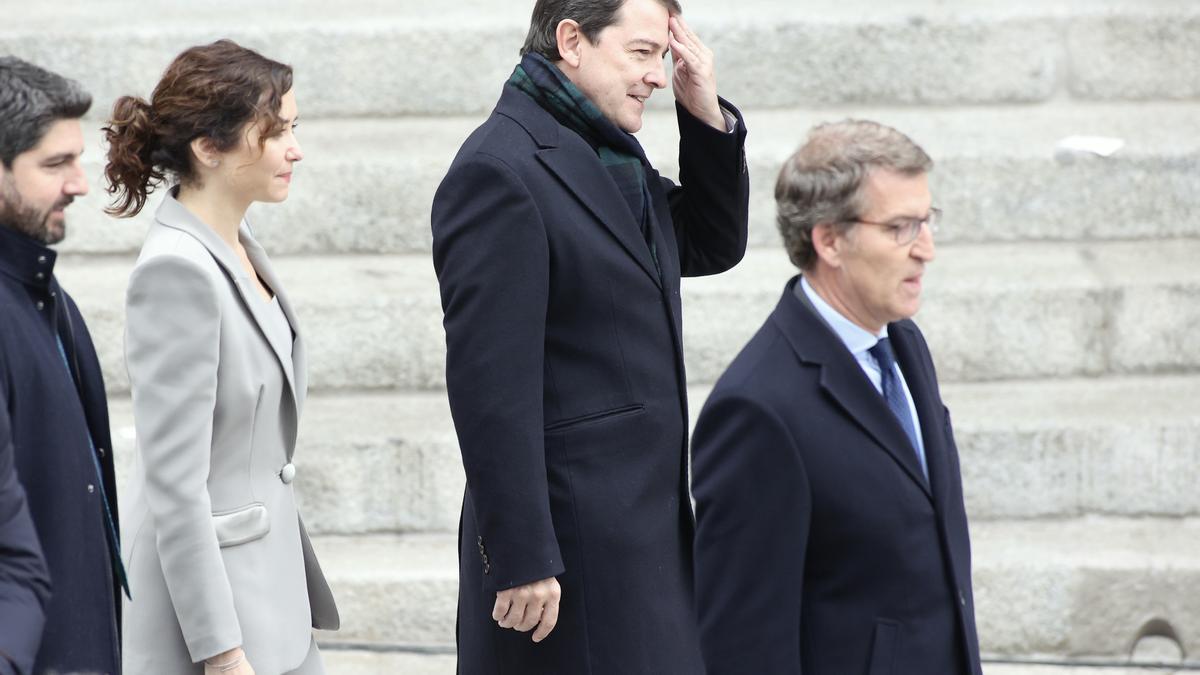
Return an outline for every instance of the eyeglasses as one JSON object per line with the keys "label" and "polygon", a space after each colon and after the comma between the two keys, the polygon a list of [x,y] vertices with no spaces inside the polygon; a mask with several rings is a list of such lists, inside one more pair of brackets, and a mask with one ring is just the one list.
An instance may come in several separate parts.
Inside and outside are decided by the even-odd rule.
{"label": "eyeglasses", "polygon": [[931,208],[924,219],[906,218],[897,218],[887,222],[880,222],[856,219],[849,222],[885,227],[890,231],[896,243],[902,246],[910,244],[917,239],[923,226],[928,226],[931,233],[935,234],[940,230],[938,226],[943,212],[938,208]]}

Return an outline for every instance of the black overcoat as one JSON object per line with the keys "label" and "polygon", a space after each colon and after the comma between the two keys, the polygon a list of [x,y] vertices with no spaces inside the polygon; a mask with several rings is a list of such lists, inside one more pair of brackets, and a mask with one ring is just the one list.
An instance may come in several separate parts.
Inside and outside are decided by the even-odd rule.
{"label": "black overcoat", "polygon": [[[0,381],[10,420],[18,476],[24,488],[53,585],[35,671],[120,673],[118,628],[120,606],[105,525],[103,494],[107,496],[114,523],[119,522],[105,389],[95,348],[78,308],[53,276],[56,252],[0,224]],[[56,343],[55,334],[61,337],[72,377]],[[95,461],[99,462],[102,481],[98,477]]]}
{"label": "black overcoat", "polygon": [[50,593],[49,577],[23,491],[16,474],[11,428],[8,417],[6,400],[0,388],[0,674],[28,675],[32,673],[45,619],[44,608]]}
{"label": "black overcoat", "polygon": [[[507,86],[492,116],[466,140],[435,196],[432,214],[434,259],[441,290],[447,345],[447,386],[467,479],[460,530],[459,671],[465,675],[625,675],[702,672],[691,595],[692,514],[686,481],[687,407],[681,336],[680,277],[724,272],[740,261],[746,247],[748,190],[744,156],[745,127],[739,116],[733,134],[712,129],[679,107],[681,188],[650,170],[659,271],[627,203],[593,149],[524,94]],[[558,626],[547,640],[535,645],[528,634],[500,628],[490,618],[497,591],[553,576],[559,578],[563,596]]]}
{"label": "black overcoat", "polygon": [[972,596],[970,547],[958,456],[948,411],[942,403],[930,353],[918,328],[910,319],[890,324],[887,331],[918,412],[929,472],[927,482],[904,431],[849,350],[811,307],[793,295],[798,276],[788,285],[776,309],[719,380],[701,412],[693,438],[693,489],[696,500],[696,599],[708,675],[981,675]]}

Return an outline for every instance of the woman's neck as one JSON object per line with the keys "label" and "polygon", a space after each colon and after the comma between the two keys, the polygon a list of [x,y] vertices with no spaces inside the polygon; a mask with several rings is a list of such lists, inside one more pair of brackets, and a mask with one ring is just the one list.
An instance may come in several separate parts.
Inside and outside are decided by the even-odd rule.
{"label": "woman's neck", "polygon": [[249,205],[211,188],[199,187],[190,187],[181,185],[176,200],[217,233],[220,238],[236,251],[239,243],[238,236],[239,227],[244,217]]}

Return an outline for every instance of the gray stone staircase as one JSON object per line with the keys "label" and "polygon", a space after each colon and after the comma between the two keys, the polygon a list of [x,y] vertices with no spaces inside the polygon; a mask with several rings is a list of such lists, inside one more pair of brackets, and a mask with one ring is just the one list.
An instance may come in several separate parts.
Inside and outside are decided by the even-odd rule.
{"label": "gray stone staircase", "polygon": [[[947,212],[920,322],[933,349],[958,436],[974,546],[978,621],[988,675],[1090,675],[1151,670],[1110,668],[1127,661],[1139,629],[1155,618],[1171,623],[1189,656],[1200,652],[1200,384],[1200,133],[1200,6],[1189,0],[739,0],[683,0],[690,23],[716,51],[721,92],[745,112],[752,183],[751,250],[735,271],[684,283],[685,340],[694,411],[714,379],[773,306],[791,271],[773,226],[774,173],[814,122],[854,115],[890,123],[914,137],[935,158],[934,199]],[[101,122],[116,94],[146,95],[172,56],[187,46],[226,35],[295,66],[304,151],[288,203],[254,207],[250,219],[295,300],[309,341],[311,390],[297,455],[300,497],[342,609],[343,631],[322,636],[331,675],[451,673],[456,579],[455,533],[463,476],[445,395],[440,307],[430,257],[429,206],[435,188],[463,138],[488,112],[515,60],[533,2],[381,0],[172,3],[129,0],[69,0],[41,5],[0,0],[0,47],[82,80],[97,96],[86,155],[94,192],[74,206],[58,272],[89,318],[108,378],[118,457],[125,474],[133,456],[132,421],[122,355],[123,291],[150,213],[126,222],[103,217]],[[669,90],[655,94],[642,139],[661,171],[674,174],[676,137]],[[1126,146],[1109,158],[1058,152],[1057,141],[1075,133],[1123,138]],[[1137,651],[1137,663],[1181,660],[1169,649]]]}

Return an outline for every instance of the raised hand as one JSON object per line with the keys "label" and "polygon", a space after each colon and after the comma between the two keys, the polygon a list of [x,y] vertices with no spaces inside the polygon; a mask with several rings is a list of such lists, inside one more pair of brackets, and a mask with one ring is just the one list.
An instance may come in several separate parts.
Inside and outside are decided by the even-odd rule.
{"label": "raised hand", "polygon": [[713,53],[687,25],[681,16],[675,15],[669,19],[669,44],[674,67],[673,89],[676,100],[695,117],[722,131],[727,130],[726,122],[718,101]]}

